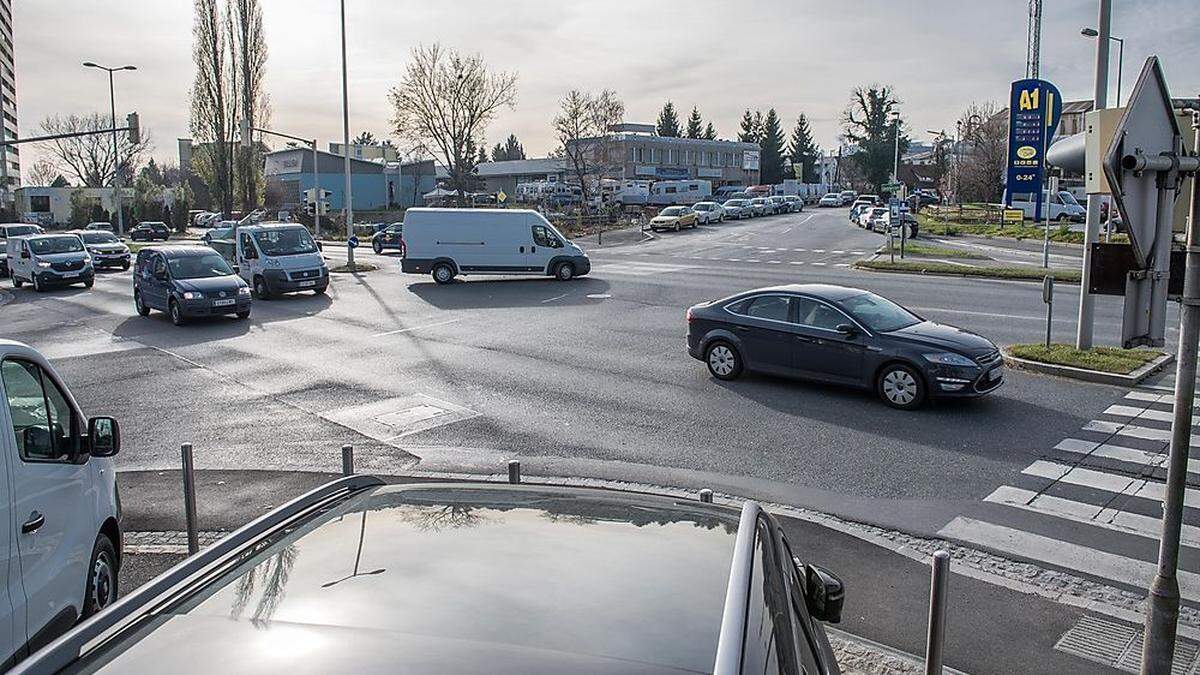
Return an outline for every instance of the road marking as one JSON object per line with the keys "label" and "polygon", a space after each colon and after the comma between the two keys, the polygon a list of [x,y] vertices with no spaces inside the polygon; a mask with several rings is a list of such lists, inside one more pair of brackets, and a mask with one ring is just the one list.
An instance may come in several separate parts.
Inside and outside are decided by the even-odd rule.
{"label": "road marking", "polygon": [[455,323],[464,320],[464,318],[456,318],[418,326],[414,326],[376,334],[372,337],[381,337],[399,334],[422,329],[435,327]]}
{"label": "road marking", "polygon": [[[1110,459],[1142,466],[1158,466],[1164,463],[1168,456],[1164,453],[1155,453],[1122,446],[1068,438],[1056,445],[1054,449],[1075,454]],[[1198,463],[1195,465],[1200,468],[1200,460],[1190,460]]]}
{"label": "road marking", "polygon": [[[1173,422],[1173,411],[1166,411],[1122,405],[1112,405],[1101,414],[1147,420],[1167,422]],[[1193,426],[1200,424],[1200,419],[1194,419]]]}
{"label": "road marking", "polygon": [[809,250],[806,248],[795,248],[791,249],[794,252],[806,252]]}
{"label": "road marking", "polygon": [[[1165,496],[1165,484],[1143,477],[1131,477],[1071,466],[1042,460],[1038,460],[1021,472],[1025,474],[1044,478],[1057,482],[1080,486],[1121,495],[1134,496],[1161,502]],[[1184,504],[1191,508],[1200,508],[1200,490],[1185,488]]]}
{"label": "road marking", "polygon": [[597,273],[636,276],[645,276],[675,272],[693,269],[697,269],[697,266],[660,263],[630,261],[628,262],[613,262],[600,264],[593,267],[593,274]]}
{"label": "road marking", "polygon": [[844,267],[842,268],[850,267],[850,263],[838,263],[834,265],[837,267]]}
{"label": "road marking", "polygon": [[762,261],[758,259],[757,259],[747,259],[746,262],[753,263],[758,263]]}
{"label": "road marking", "polygon": [[817,253],[826,253],[826,250],[822,249],[813,249],[812,252]]}
{"label": "road marking", "polygon": [[790,261],[789,264],[796,265],[802,265],[807,264],[803,261]]}
{"label": "road marking", "polygon": [[[1084,426],[1083,430],[1109,434],[1114,434],[1155,441],[1169,442],[1171,437],[1171,431],[1167,430],[1120,423],[1093,420]],[[1189,443],[1193,446],[1200,445],[1200,437],[1192,433]]]}
{"label": "road marking", "polygon": [[[948,537],[1003,552],[1106,579],[1126,586],[1147,587],[1156,572],[1156,564],[1126,557],[1056,539],[960,516],[956,518],[938,532],[939,536]],[[1181,597],[1193,602],[1200,599],[1200,575],[1184,571],[1178,571]]]}
{"label": "road marking", "polygon": [[827,263],[823,262],[815,262],[811,263],[814,266],[826,266]]}
{"label": "road marking", "polygon": [[540,301],[541,304],[544,304],[567,297],[568,294],[565,293],[560,295],[545,299]]}
{"label": "road marking", "polygon": [[845,251],[843,250],[832,250],[831,253],[836,254],[845,254]]}
{"label": "road marking", "polygon": [[767,263],[770,264],[782,264],[782,261],[778,260],[768,260]]}
{"label": "road marking", "polygon": [[586,298],[591,299],[608,299],[612,297],[612,295],[607,293],[595,293],[586,295]]}

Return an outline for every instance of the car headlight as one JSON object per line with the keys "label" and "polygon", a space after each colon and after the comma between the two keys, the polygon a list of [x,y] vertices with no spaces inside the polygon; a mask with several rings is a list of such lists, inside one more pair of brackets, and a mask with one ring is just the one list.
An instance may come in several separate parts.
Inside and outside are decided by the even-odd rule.
{"label": "car headlight", "polygon": [[924,358],[933,363],[944,365],[968,367],[972,367],[978,365],[973,361],[966,357],[956,353],[946,352],[934,353],[923,354]]}
{"label": "car headlight", "polygon": [[186,300],[195,300],[200,299],[203,297],[202,293],[189,291],[184,291],[182,297]]}
{"label": "car headlight", "polygon": [[83,259],[84,264],[91,263],[92,261],[92,256],[90,255],[85,255]]}
{"label": "car headlight", "polygon": [[47,268],[51,267],[51,263],[47,261],[39,261],[35,264],[40,268]]}
{"label": "car headlight", "polygon": [[237,292],[239,296],[251,296],[251,290],[247,285],[239,287]]}

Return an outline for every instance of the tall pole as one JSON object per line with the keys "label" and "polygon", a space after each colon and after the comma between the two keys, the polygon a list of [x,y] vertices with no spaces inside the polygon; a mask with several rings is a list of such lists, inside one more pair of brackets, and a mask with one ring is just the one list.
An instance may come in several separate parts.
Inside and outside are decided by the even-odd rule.
{"label": "tall pole", "polygon": [[313,179],[315,200],[314,209],[314,226],[315,236],[319,239],[321,234],[320,223],[321,194],[320,175],[318,164],[319,160],[317,139],[313,139],[311,143],[313,158]]}
{"label": "tall pole", "polygon": [[1111,38],[1118,43],[1118,62],[1117,79],[1116,102],[1115,107],[1120,108],[1121,104],[1122,73],[1123,69],[1123,48],[1124,42],[1123,38],[1115,38]]}
{"label": "tall pole", "polygon": [[[1099,241],[1100,213],[1102,199],[1101,195],[1088,195],[1082,269],[1080,288],[1080,299],[1076,343],[1076,348],[1083,350],[1091,349],[1093,345],[1094,297],[1089,293],[1091,258],[1091,244]],[[1098,12],[1094,92],[1094,110],[1100,110],[1107,107],[1107,79],[1109,60],[1111,0],[1099,0]]]}
{"label": "tall pole", "polygon": [[121,236],[124,232],[123,221],[123,213],[121,187],[121,160],[118,149],[117,124],[115,114],[115,98],[114,73],[113,69],[107,69],[110,83],[110,105],[112,121],[112,134],[113,154],[115,166],[114,177],[114,202],[117,214],[117,235]]}
{"label": "tall pole", "polygon": [[[348,116],[348,87],[347,76],[345,0],[341,0],[340,4],[341,14],[341,40],[343,119],[344,142],[343,146],[344,162],[344,205],[346,217],[346,234],[348,242],[354,233],[353,218],[350,147],[350,136]],[[354,263],[354,249],[347,244],[347,265],[352,267]]]}
{"label": "tall pole", "polygon": [[[1200,173],[1192,179],[1191,209],[1188,223],[1184,290],[1180,310],[1180,332],[1169,460],[1157,572],[1151,585],[1145,629],[1141,672],[1146,675],[1168,675],[1172,668],[1180,600],[1177,573],[1183,507],[1188,468],[1198,350],[1200,339],[1200,214]],[[1167,179],[1162,182],[1158,206],[1159,225],[1169,230],[1173,203]],[[1193,129],[1197,134],[1193,151],[1200,156],[1200,112],[1193,112]]]}

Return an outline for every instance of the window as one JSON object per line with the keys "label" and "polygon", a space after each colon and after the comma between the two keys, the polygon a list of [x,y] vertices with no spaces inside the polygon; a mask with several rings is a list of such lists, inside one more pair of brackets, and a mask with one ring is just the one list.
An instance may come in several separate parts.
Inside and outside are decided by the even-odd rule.
{"label": "window", "polygon": [[161,277],[166,274],[166,264],[164,260],[161,256],[156,255],[153,259],[153,273],[155,277]]}
{"label": "window", "polygon": [[745,314],[752,317],[780,321],[789,321],[789,302],[787,297],[775,295],[756,297],[745,306]]}
{"label": "window", "polygon": [[871,293],[866,293],[840,301],[842,305],[857,320],[871,330],[881,332],[886,332],[895,330],[920,323],[922,319],[900,306],[886,299]]}
{"label": "window", "polygon": [[48,195],[38,196],[30,196],[30,208],[31,212],[40,213],[50,213],[50,198]]}
{"label": "window", "polygon": [[0,377],[3,381],[17,447],[22,460],[53,461],[68,457],[78,446],[78,421],[65,396],[53,381],[35,364],[17,360],[6,360],[0,367]]}
{"label": "window", "polygon": [[561,248],[563,244],[551,230],[541,225],[534,225],[532,228],[532,234],[535,245],[551,248]]}
{"label": "window", "polygon": [[796,298],[798,323],[802,325],[832,331],[836,330],[837,326],[851,322],[841,313],[827,305],[818,301],[806,298]]}
{"label": "window", "polygon": [[760,519],[756,529],[756,537],[749,592],[742,663],[742,673],[760,673],[767,674],[806,672],[797,661],[793,630],[791,625],[788,599],[783,591],[783,576],[788,573],[778,555],[770,531]]}
{"label": "window", "polygon": [[257,251],[254,246],[253,241],[249,233],[242,233],[239,238],[240,240],[240,247],[242,250],[242,256],[247,259],[254,259],[258,257]]}
{"label": "window", "polygon": [[662,164],[662,150],[659,148],[651,148],[651,158],[650,162],[653,164]]}

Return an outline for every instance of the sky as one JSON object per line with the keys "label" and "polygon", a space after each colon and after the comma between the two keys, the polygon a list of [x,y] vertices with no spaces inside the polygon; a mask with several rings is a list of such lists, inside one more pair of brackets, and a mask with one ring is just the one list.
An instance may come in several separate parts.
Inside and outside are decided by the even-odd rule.
{"label": "sky", "polygon": [[[491,69],[518,73],[516,107],[503,110],[485,134],[488,147],[515,132],[531,156],[542,156],[555,149],[551,121],[565,91],[614,89],[626,103],[628,122],[653,122],[665,101],[672,100],[683,118],[696,105],[724,139],[735,137],[743,110],[776,108],[788,132],[801,112],[809,117],[818,144],[834,149],[852,88],[880,83],[894,88],[911,135],[928,142],[927,129],[950,129],[968,103],[991,101],[1004,104],[1010,82],[1025,75],[1027,0],[824,0],[667,0],[443,1],[346,0],[351,136],[369,130],[380,138],[392,137],[387,91],[398,82],[412,46],[433,43],[482,56]],[[89,60],[112,66],[135,64],[139,70],[116,75],[118,119],[135,109],[155,141],[154,156],[160,161],[177,161],[176,138],[188,136],[188,99],[192,78],[192,2],[185,0],[14,0],[14,24],[20,134],[31,137],[48,114],[108,112],[107,77],[79,64]],[[342,137],[340,37],[337,0],[261,0],[268,38],[267,90],[273,107],[273,128],[302,137],[318,137],[323,148]],[[1158,54],[1174,96],[1200,95],[1200,16],[1195,0],[1114,0],[1113,35],[1125,38],[1124,94],[1127,98],[1146,56]],[[1098,0],[1044,0],[1041,76],[1057,85],[1066,100],[1091,98],[1095,40],[1079,35],[1080,29],[1095,24]],[[23,150],[22,162],[29,165],[39,154]],[[1115,93],[1116,52],[1114,48],[1111,89]]]}

